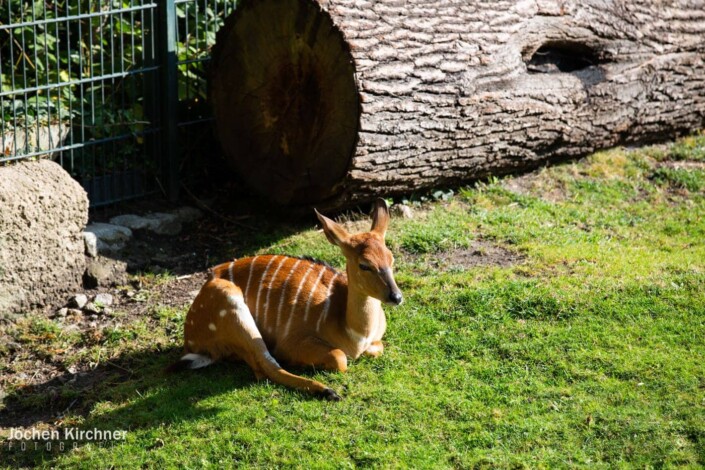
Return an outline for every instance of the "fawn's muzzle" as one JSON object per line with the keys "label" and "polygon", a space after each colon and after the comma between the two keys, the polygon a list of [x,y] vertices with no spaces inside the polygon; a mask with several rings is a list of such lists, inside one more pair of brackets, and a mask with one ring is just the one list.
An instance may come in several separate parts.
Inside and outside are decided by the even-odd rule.
{"label": "fawn's muzzle", "polygon": [[399,305],[403,302],[403,297],[400,291],[391,291],[389,297],[389,302],[395,305]]}
{"label": "fawn's muzzle", "polygon": [[389,293],[386,302],[395,305],[400,305],[403,300],[403,296],[396,283],[393,276],[390,268],[385,268],[380,270],[380,274],[384,282],[389,289]]}

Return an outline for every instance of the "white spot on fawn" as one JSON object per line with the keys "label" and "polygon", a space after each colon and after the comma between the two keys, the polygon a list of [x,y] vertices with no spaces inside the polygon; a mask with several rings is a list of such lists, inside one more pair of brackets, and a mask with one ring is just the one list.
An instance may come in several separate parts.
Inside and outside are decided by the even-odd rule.
{"label": "white spot on fawn", "polygon": [[216,331],[217,328],[216,327],[214,323],[209,323],[209,325],[208,326],[211,331]]}
{"label": "white spot on fawn", "polygon": [[224,309],[219,312],[220,317],[225,317],[225,316],[227,313],[228,312]]}

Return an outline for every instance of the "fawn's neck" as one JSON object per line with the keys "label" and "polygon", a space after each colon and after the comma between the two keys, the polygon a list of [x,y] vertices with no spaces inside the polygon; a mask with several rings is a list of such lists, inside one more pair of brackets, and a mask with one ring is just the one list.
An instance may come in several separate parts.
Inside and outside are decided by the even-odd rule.
{"label": "fawn's neck", "polygon": [[368,337],[377,329],[379,321],[379,317],[382,312],[381,302],[377,299],[371,297],[363,292],[360,286],[351,278],[350,273],[348,273],[348,283],[345,321],[346,327],[361,336]]}

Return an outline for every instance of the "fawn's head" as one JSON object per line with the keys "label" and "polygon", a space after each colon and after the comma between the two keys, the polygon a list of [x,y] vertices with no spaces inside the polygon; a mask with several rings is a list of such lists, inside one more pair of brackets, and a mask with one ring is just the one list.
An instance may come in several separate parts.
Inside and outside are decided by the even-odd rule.
{"label": "fawn's head", "polygon": [[402,294],[395,282],[392,269],[394,259],[390,250],[386,247],[384,239],[389,221],[389,212],[386,202],[379,198],[375,204],[372,217],[372,226],[370,231],[357,234],[350,234],[341,225],[315,211],[317,216],[323,227],[324,232],[328,240],[333,244],[341,248],[347,262],[348,282],[355,285],[368,295],[389,304],[397,305],[401,304],[403,299]]}

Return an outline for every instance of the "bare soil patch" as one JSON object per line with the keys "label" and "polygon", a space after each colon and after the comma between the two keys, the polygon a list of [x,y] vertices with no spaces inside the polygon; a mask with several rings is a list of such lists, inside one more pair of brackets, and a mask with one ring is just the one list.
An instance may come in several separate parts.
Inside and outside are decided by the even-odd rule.
{"label": "bare soil patch", "polygon": [[705,162],[700,161],[678,160],[669,160],[665,161],[659,162],[658,167],[664,167],[676,169],[693,170],[705,170]]}
{"label": "bare soil patch", "polygon": [[542,176],[541,170],[521,175],[504,178],[500,183],[503,188],[515,194],[523,196],[537,196],[549,202],[558,202],[566,200],[568,196],[566,188],[556,185],[557,181],[549,180]]}
{"label": "bare soil patch", "polygon": [[[0,382],[0,429],[35,426],[38,422],[50,429],[65,425],[64,419],[68,414],[85,415],[98,395],[103,396],[112,384],[120,383],[137,375],[144,374],[142,364],[153,364],[157,355],[168,361],[173,355],[170,351],[180,347],[164,336],[165,328],[154,308],[187,308],[207,277],[204,270],[162,281],[135,275],[130,285],[83,291],[90,299],[100,292],[110,292],[114,298],[114,305],[97,315],[78,311],[61,318],[48,311],[44,316],[58,328],[55,332],[37,332],[27,325],[20,326],[4,325],[0,326],[0,365],[3,371]],[[161,332],[152,338],[134,338],[131,342],[138,346],[134,351],[127,343],[117,346],[110,336],[116,332],[127,331],[137,322],[143,323],[148,331]],[[78,336],[77,340],[63,346],[54,346],[56,336]],[[106,356],[95,360],[89,352],[97,348],[103,347]],[[166,333],[178,336],[180,332],[168,325]]]}
{"label": "bare soil patch", "polygon": [[418,261],[439,271],[462,271],[477,267],[491,266],[506,267],[521,263],[526,257],[521,254],[486,240],[479,239],[474,241],[471,246],[435,253],[429,253],[421,255],[403,252],[403,256],[407,257],[414,261]]}
{"label": "bare soil patch", "polygon": [[458,249],[450,252],[442,253],[440,257],[436,258],[436,262],[439,268],[444,269],[467,269],[482,266],[494,266],[505,267],[514,265],[522,262],[525,257],[519,253],[511,251],[504,247],[482,240],[476,240],[470,247]]}

